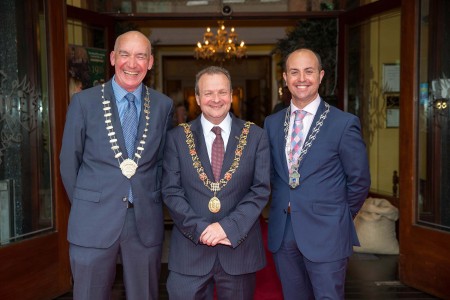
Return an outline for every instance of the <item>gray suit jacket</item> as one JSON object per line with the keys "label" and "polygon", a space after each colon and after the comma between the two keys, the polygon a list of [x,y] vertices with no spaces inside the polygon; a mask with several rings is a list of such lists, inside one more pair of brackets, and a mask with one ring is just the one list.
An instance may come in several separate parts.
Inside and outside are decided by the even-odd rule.
{"label": "gray suit jacket", "polygon": [[[136,223],[142,243],[147,246],[162,245],[163,235],[163,217],[161,193],[162,158],[166,132],[172,124],[173,103],[170,98],[150,88],[150,110],[149,131],[136,174],[128,180],[121,172],[118,161],[114,156],[106,130],[102,100],[101,85],[76,93],[72,98],[67,115],[60,157],[60,171],[67,194],[72,205],[69,218],[68,237],[69,242],[84,247],[106,248],[112,245],[120,235],[124,223],[128,204],[122,200],[127,196],[131,184],[134,199]],[[127,156],[123,134],[111,82],[105,84],[105,99],[111,100],[112,121],[120,149],[126,159]],[[138,144],[145,126],[144,113],[142,108],[140,116],[138,130]],[[143,88],[142,100],[147,89]]]}
{"label": "gray suit jacket", "polygon": [[[216,194],[222,205],[221,210],[217,213],[211,213],[208,208],[208,203],[213,194],[201,181],[192,161],[183,127],[179,126],[168,132],[164,156],[162,190],[164,201],[169,210],[175,225],[172,232],[169,259],[169,269],[182,274],[201,276],[210,272],[217,257],[226,273],[233,275],[255,272],[265,266],[265,257],[260,225],[258,220],[262,210],[268,201],[270,190],[269,186],[270,176],[270,157],[268,140],[264,131],[256,125],[251,125],[246,146],[241,157],[239,167],[225,187]],[[190,123],[195,142],[197,153],[207,175],[210,180],[213,176],[202,129],[200,117]],[[219,245],[212,247],[198,243],[201,234],[208,225],[215,222],[219,222],[233,246]],[[232,116],[232,127],[224,159],[222,171],[222,177],[230,167],[235,157],[235,151],[241,131],[244,126],[244,121]]]}

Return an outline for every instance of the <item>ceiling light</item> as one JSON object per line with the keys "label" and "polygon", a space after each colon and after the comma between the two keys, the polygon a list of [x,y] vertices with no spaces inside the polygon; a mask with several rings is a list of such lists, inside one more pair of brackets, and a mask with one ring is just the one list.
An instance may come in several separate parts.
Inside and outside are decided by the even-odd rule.
{"label": "ceiling light", "polygon": [[228,34],[228,32],[224,25],[224,21],[218,21],[218,25],[219,25],[216,36],[211,32],[211,28],[207,28],[203,36],[203,43],[198,42],[194,51],[196,59],[204,59],[222,63],[228,60],[245,57],[246,53],[246,49],[245,42],[241,40],[240,44],[237,44],[237,34],[233,26]]}

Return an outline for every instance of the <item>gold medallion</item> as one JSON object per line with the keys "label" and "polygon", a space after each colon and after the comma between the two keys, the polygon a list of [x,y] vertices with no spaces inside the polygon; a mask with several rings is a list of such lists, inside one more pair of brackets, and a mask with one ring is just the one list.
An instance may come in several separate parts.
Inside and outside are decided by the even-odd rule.
{"label": "gold medallion", "polygon": [[221,207],[221,203],[219,199],[215,196],[211,198],[208,204],[208,206],[209,210],[213,213],[215,213],[219,212]]}
{"label": "gold medallion", "polygon": [[247,139],[249,132],[250,126],[255,123],[250,122],[246,122],[239,138],[239,142],[234,153],[235,153],[235,158],[228,171],[226,171],[223,178],[216,182],[212,182],[208,177],[197,154],[194,138],[189,124],[183,123],[178,125],[184,127],[184,131],[186,136],[186,142],[193,162],[193,166],[197,171],[199,178],[208,189],[214,193],[214,195],[210,200],[208,204],[209,210],[213,213],[219,212],[221,208],[221,204],[219,199],[215,196],[217,192],[220,192],[227,184],[231,180],[232,176],[239,167],[239,163],[245,147],[247,144]]}
{"label": "gold medallion", "polygon": [[128,178],[129,179],[135,174],[138,166],[136,162],[135,161],[128,158],[121,162],[120,164],[120,169],[122,170],[122,174]]}

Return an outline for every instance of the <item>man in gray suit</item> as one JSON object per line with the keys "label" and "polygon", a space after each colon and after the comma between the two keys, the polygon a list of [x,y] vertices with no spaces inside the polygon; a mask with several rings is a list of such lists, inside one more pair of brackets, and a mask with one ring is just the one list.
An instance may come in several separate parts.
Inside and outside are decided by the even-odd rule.
{"label": "man in gray suit", "polygon": [[255,284],[255,272],[265,267],[265,257],[259,221],[259,217],[269,198],[270,156],[267,136],[261,128],[250,122],[245,122],[229,113],[232,101],[231,79],[227,70],[212,66],[197,73],[195,89],[196,100],[202,111],[200,116],[188,124],[183,124],[168,132],[164,156],[162,188],[164,202],[167,206],[174,222],[170,245],[169,260],[170,273],[167,283],[170,300],[213,299],[214,285],[219,299],[253,299]]}
{"label": "man in gray suit", "polygon": [[140,32],[130,31],[118,37],[109,59],[115,70],[115,76],[106,83],[75,94],[71,101],[67,115],[60,158],[61,176],[71,204],[68,229],[70,259],[74,283],[73,291],[74,299],[109,299],[115,275],[117,258],[121,257],[127,300],[157,299],[163,236],[163,218],[161,190],[162,158],[166,132],[172,124],[173,104],[170,98],[142,84],[144,77],[153,64],[150,40]]}

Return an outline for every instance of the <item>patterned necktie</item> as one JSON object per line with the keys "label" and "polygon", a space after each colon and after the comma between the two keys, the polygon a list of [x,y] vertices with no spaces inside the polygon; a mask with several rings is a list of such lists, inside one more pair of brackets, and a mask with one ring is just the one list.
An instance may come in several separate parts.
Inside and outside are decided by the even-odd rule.
{"label": "patterned necktie", "polygon": [[220,181],[220,176],[223,162],[224,154],[224,142],[221,135],[221,128],[217,126],[216,126],[211,129],[216,135],[216,137],[213,142],[212,146],[211,163],[214,177],[216,182]]}
{"label": "patterned necktie", "polygon": [[[127,152],[130,159],[133,159],[133,155],[136,137],[137,135],[137,126],[138,122],[137,113],[137,109],[135,103],[135,97],[132,93],[128,93],[125,97],[127,99],[128,103],[123,117],[122,126],[125,142]],[[129,202],[133,203],[133,195],[132,190],[130,185],[129,195],[128,198]]]}
{"label": "patterned necktie", "polygon": [[297,164],[298,159],[300,155],[300,149],[303,139],[303,135],[302,131],[303,127],[303,118],[306,116],[307,112],[303,110],[297,110],[294,112],[295,116],[294,123],[293,125],[291,137],[291,150],[289,155],[290,161],[290,166]]}
{"label": "patterned necktie", "polygon": [[128,102],[128,104],[123,117],[122,125],[126,148],[129,158],[133,160],[133,155],[134,149],[137,133],[137,126],[138,122],[137,113],[137,109],[135,103],[135,97],[132,93],[128,93],[125,97]]}

